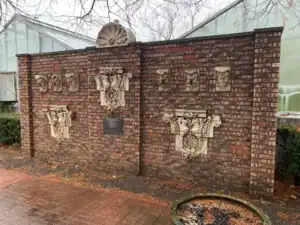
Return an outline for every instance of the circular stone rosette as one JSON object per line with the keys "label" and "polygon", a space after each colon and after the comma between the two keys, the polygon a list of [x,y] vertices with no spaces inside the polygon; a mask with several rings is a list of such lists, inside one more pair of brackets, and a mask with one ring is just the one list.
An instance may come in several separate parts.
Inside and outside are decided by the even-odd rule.
{"label": "circular stone rosette", "polygon": [[190,202],[193,202],[195,200],[216,200],[221,201],[223,200],[228,202],[234,204],[238,205],[246,209],[256,215],[261,221],[261,225],[272,225],[272,224],[268,216],[261,210],[252,204],[244,200],[230,196],[230,195],[211,193],[207,193],[209,194],[195,194],[181,198],[172,203],[171,210],[171,214],[172,224],[175,225],[184,225],[184,223],[180,220],[180,216],[178,214],[178,210],[180,206]]}

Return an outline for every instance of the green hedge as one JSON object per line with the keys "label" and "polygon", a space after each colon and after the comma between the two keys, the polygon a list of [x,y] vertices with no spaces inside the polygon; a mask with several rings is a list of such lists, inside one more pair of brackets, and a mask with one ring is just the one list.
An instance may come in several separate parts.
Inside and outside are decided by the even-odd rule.
{"label": "green hedge", "polygon": [[299,178],[300,176],[300,134],[299,130],[300,129],[295,126],[291,125],[285,125],[287,126],[282,126],[278,128],[277,133],[280,137],[281,139],[280,144],[278,141],[277,143],[281,148],[284,152],[284,162],[282,168],[280,168],[281,175],[285,177],[295,177]]}
{"label": "green hedge", "polygon": [[5,114],[9,113],[13,113],[14,111],[14,106],[16,102],[0,102],[0,113],[2,114],[7,113]]}
{"label": "green hedge", "polygon": [[12,145],[12,144],[16,144],[20,143],[20,123],[19,116],[16,114],[1,114],[0,117],[0,143]]}

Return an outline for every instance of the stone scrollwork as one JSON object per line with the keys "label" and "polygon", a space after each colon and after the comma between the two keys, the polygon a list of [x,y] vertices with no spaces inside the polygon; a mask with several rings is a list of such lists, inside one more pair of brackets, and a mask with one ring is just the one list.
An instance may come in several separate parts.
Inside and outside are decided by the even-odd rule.
{"label": "stone scrollwork", "polygon": [[37,82],[39,86],[39,91],[42,92],[47,92],[48,90],[48,76],[46,75],[35,75],[35,79]]}
{"label": "stone scrollwork", "polygon": [[184,71],[186,78],[186,91],[194,92],[195,91],[199,91],[199,70],[197,69],[185,69]]}
{"label": "stone scrollwork", "polygon": [[49,123],[51,132],[51,136],[55,138],[59,141],[61,141],[65,139],[69,139],[70,134],[69,133],[69,128],[72,124],[71,117],[72,113],[68,108],[66,105],[51,105],[49,109],[49,110],[46,111],[46,115]]}
{"label": "stone scrollwork", "polygon": [[50,79],[50,87],[53,92],[61,92],[63,89],[63,82],[62,75],[60,74],[53,74]]}
{"label": "stone scrollwork", "polygon": [[65,85],[68,91],[71,92],[77,92],[79,88],[79,75],[74,73],[66,73],[65,76]]}
{"label": "stone scrollwork", "polygon": [[131,73],[124,73],[122,68],[120,67],[111,67],[107,68],[100,68],[100,75],[96,76],[95,79],[97,87],[97,91],[98,89],[100,91],[100,95],[101,105],[105,106],[111,111],[121,106],[125,106],[125,91],[129,91],[129,79],[131,79],[132,75]]}
{"label": "stone scrollwork", "polygon": [[99,32],[97,37],[96,44],[98,48],[108,47],[119,46],[128,45],[129,43],[136,42],[136,40],[135,36],[132,31],[124,27],[116,20],[116,21],[105,24]]}
{"label": "stone scrollwork", "polygon": [[221,92],[226,91],[230,91],[231,87],[230,80],[231,68],[229,67],[215,67],[216,77],[217,77],[216,86],[216,91],[220,91]]}
{"label": "stone scrollwork", "polygon": [[170,73],[169,69],[160,69],[156,71],[159,76],[159,91],[164,91],[169,90],[169,85],[170,77]]}
{"label": "stone scrollwork", "polygon": [[200,154],[207,154],[208,148],[208,139],[213,138],[214,128],[220,126],[221,124],[220,116],[214,115],[207,115],[206,110],[176,110],[172,112],[165,112],[163,117],[163,121],[170,123],[171,129],[171,133],[176,135],[175,138],[175,150],[180,152],[186,157],[194,157]]}

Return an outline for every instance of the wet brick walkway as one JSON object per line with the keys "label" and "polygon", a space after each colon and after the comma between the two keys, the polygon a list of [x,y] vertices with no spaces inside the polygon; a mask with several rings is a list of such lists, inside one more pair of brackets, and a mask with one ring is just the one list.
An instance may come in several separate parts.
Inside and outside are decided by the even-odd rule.
{"label": "wet brick walkway", "polygon": [[132,193],[114,190],[104,189],[99,190],[74,186],[63,182],[51,176],[41,177],[31,177],[25,174],[19,172],[7,170],[0,170],[0,225],[92,225],[170,225],[169,210],[168,202],[159,202],[146,195],[141,196]]}

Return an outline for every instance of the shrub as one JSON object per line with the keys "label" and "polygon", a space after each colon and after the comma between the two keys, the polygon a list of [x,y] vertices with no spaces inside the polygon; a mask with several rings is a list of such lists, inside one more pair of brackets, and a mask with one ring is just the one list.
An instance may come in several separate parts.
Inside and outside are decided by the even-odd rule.
{"label": "shrub", "polygon": [[283,150],[284,152],[284,165],[281,169],[281,174],[285,177],[290,177],[299,178],[300,174],[300,133],[296,126],[290,125],[287,125],[280,127],[277,132],[281,139],[281,143],[277,142]]}
{"label": "shrub", "polygon": [[9,113],[14,112],[14,108],[15,102],[0,102],[0,112],[3,113]]}
{"label": "shrub", "polygon": [[0,117],[0,143],[12,145],[12,144],[16,144],[20,143],[20,123],[19,116],[15,114],[1,114]]}

